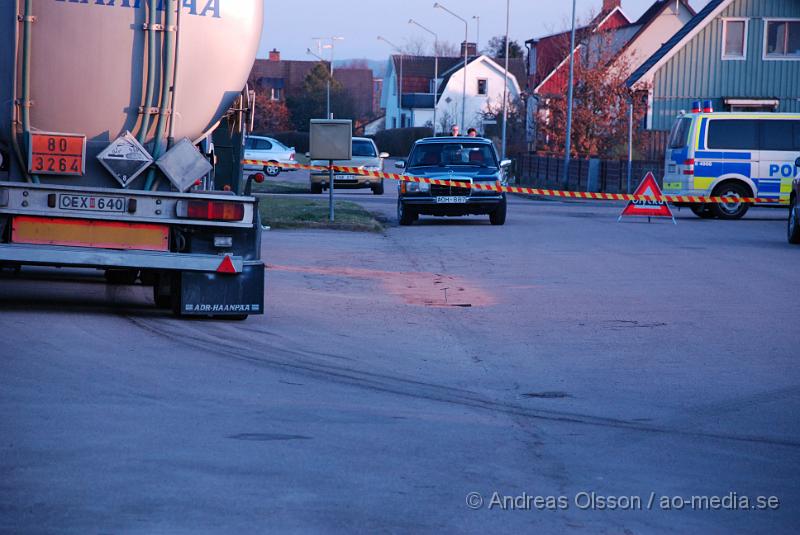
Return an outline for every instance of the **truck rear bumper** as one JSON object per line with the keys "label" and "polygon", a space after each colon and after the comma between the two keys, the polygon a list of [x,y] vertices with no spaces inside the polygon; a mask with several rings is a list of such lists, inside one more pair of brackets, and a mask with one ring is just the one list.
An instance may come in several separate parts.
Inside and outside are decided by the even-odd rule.
{"label": "truck rear bumper", "polygon": [[[18,244],[12,243],[0,243],[0,263],[6,262],[16,264],[105,268],[103,267],[208,272],[216,272],[225,255],[171,253],[136,250],[121,250],[63,246]],[[231,260],[237,273],[242,272],[244,265],[264,265],[261,260],[245,260],[240,256],[230,256]]]}

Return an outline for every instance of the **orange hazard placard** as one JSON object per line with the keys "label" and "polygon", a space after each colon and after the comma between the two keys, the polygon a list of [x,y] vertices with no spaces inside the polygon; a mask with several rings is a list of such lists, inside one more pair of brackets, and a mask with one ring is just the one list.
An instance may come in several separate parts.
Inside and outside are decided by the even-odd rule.
{"label": "orange hazard placard", "polygon": [[[647,199],[632,199],[625,207],[619,217],[618,222],[624,216],[666,217],[670,218],[675,222],[673,214],[667,202],[663,200]],[[644,196],[658,198],[662,197],[662,192],[652,172],[648,172],[637,188],[633,193],[634,196]]]}
{"label": "orange hazard placard", "polygon": [[29,153],[29,172],[39,174],[83,175],[85,166],[85,136],[78,134],[70,134],[39,132],[30,134]]}

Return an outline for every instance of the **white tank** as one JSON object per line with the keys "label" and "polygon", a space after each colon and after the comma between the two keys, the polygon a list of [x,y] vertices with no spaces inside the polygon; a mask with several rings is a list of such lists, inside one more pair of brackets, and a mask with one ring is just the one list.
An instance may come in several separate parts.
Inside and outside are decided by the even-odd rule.
{"label": "white tank", "polygon": [[[137,135],[142,118],[138,112],[144,100],[147,47],[147,33],[142,29],[147,19],[146,0],[33,0],[33,14],[36,18],[32,31],[31,62],[31,128],[36,130],[85,134],[90,142],[100,143],[112,140],[128,130]],[[186,137],[195,140],[212,127],[240,93],[252,67],[260,40],[263,12],[263,0],[178,0],[182,6],[180,23],[174,135],[176,139]],[[161,65],[158,61],[152,106],[158,106]],[[152,140],[158,116],[152,115],[147,141]],[[157,56],[160,61],[163,32],[158,32]],[[158,9],[159,23],[164,23],[164,10]]]}

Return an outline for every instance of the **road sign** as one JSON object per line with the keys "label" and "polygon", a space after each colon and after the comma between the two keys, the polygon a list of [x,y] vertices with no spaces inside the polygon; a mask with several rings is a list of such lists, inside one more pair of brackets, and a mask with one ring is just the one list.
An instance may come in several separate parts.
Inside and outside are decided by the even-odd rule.
{"label": "road sign", "polygon": [[[667,202],[662,200],[642,200],[634,199],[629,202],[619,216],[618,221],[624,216],[647,216],[648,220],[652,217],[669,217],[675,223],[673,214]],[[652,172],[648,172],[632,195],[638,196],[659,197],[663,196],[661,190]]]}

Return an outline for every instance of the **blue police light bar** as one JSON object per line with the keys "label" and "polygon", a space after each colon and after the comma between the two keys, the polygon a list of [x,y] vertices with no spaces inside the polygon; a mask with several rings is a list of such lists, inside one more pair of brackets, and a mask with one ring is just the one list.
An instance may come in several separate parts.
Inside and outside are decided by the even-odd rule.
{"label": "blue police light bar", "polygon": [[713,104],[711,100],[705,100],[703,103],[703,112],[706,113],[713,113]]}
{"label": "blue police light bar", "polygon": [[692,113],[700,113],[701,109],[701,103],[699,100],[695,100],[692,104]]}

